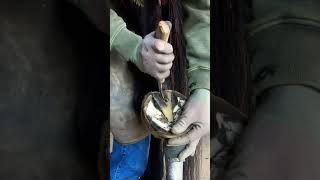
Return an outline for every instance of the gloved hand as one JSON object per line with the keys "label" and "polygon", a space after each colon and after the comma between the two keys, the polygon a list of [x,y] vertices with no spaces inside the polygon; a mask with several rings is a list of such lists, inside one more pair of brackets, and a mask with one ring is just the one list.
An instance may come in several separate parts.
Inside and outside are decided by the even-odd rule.
{"label": "gloved hand", "polygon": [[182,114],[180,119],[173,126],[171,130],[173,134],[180,134],[184,132],[189,126],[193,126],[192,127],[189,132],[181,136],[175,138],[169,139],[167,145],[174,146],[178,146],[187,144],[186,148],[179,154],[179,160],[182,161],[186,158],[194,155],[197,146],[202,136],[207,135],[210,131],[210,91],[205,89],[196,89],[192,94],[186,103],[184,111]]}
{"label": "gloved hand", "polygon": [[172,45],[162,40],[158,39],[155,38],[155,32],[152,32],[146,36],[145,37],[142,42],[139,48],[138,49],[139,53],[137,61],[135,63],[136,65],[140,70],[141,71],[150,75],[158,80],[167,78],[170,74],[170,70],[173,64],[174,57]]}

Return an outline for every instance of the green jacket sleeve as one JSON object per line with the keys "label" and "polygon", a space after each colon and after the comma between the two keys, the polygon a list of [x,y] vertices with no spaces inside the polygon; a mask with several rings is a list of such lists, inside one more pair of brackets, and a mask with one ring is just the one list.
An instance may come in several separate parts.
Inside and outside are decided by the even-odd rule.
{"label": "green jacket sleeve", "polygon": [[184,33],[187,43],[186,47],[187,55],[187,59],[189,64],[188,71],[188,81],[190,92],[196,89],[206,89],[210,90],[210,0],[185,0],[183,3],[188,13],[188,17],[185,22],[184,27]]}
{"label": "green jacket sleeve", "polygon": [[132,32],[126,28],[126,24],[121,17],[118,16],[114,10],[110,9],[110,51],[116,50],[114,51],[116,51],[123,57],[127,60],[129,60],[133,62],[136,62],[137,58],[138,55],[137,50],[142,41],[142,37]]}

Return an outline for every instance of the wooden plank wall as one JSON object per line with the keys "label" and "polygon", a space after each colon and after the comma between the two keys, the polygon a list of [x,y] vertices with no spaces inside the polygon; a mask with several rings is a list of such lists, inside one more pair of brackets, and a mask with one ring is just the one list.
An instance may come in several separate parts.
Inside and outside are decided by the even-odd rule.
{"label": "wooden plank wall", "polygon": [[198,146],[197,149],[196,153],[194,157],[190,157],[185,161],[184,166],[184,180],[210,180],[210,135],[203,137]]}

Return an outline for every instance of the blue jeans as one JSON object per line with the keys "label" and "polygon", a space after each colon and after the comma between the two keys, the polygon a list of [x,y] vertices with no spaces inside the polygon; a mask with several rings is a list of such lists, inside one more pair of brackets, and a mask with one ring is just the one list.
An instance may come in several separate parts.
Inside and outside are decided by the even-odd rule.
{"label": "blue jeans", "polygon": [[111,154],[110,165],[110,179],[113,180],[136,180],[143,175],[145,171],[147,166],[149,153],[151,136],[149,136],[144,139],[134,144],[124,145],[121,144],[115,141],[114,140],[113,146],[113,150]]}

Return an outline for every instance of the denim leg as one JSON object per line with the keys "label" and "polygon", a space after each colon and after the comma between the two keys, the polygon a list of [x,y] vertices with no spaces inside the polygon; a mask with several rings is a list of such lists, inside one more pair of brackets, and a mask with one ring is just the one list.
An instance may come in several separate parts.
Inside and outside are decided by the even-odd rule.
{"label": "denim leg", "polygon": [[144,139],[136,143],[127,145],[123,145],[114,140],[113,149],[113,150],[111,154],[110,163],[110,179],[113,180],[136,180],[143,175],[147,165],[149,153],[151,136],[149,136]]}

